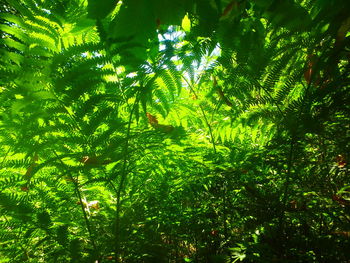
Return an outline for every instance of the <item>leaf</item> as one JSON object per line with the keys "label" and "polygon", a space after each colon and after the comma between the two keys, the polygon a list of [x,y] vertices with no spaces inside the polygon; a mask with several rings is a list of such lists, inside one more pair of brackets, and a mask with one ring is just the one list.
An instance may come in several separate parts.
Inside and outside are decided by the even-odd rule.
{"label": "leaf", "polygon": [[118,2],[118,0],[88,0],[88,17],[92,18],[93,19],[102,19],[106,17],[109,13],[113,11],[113,10],[116,6]]}
{"label": "leaf", "polygon": [[75,34],[80,33],[81,33],[85,32],[89,30],[91,31],[95,25],[95,21],[93,19],[85,18],[83,19],[81,19],[76,22],[74,27],[73,28],[70,32]]}
{"label": "leaf", "polygon": [[189,18],[188,19],[188,14],[186,14],[182,20],[182,24],[181,22],[182,28],[185,30],[183,31],[189,32],[191,28],[191,22]]}
{"label": "leaf", "polygon": [[286,28],[292,31],[303,31],[308,30],[308,28],[311,24],[312,20],[307,10],[300,5],[291,0],[275,0],[266,11],[265,14],[268,19],[277,26],[281,26]]}
{"label": "leaf", "polygon": [[153,5],[149,1],[143,0],[130,0],[129,2],[123,3],[117,15],[111,22],[109,26],[108,33],[110,43],[115,45],[116,49],[120,50],[120,55],[125,67],[130,66],[132,69],[137,67],[147,59],[147,50],[153,42],[149,40],[157,41],[156,26],[157,26],[156,21],[157,19],[153,11]]}
{"label": "leaf", "polygon": [[159,124],[155,127],[158,129],[162,131],[163,132],[167,133],[171,133],[174,129],[175,128],[171,125],[165,125]]}
{"label": "leaf", "polygon": [[[189,0],[180,0],[176,1],[170,0],[153,0],[154,4],[154,13],[157,18],[161,23],[161,25],[165,25],[166,27],[170,25],[180,25],[183,17],[184,17],[185,13],[185,6]],[[152,1],[147,0],[150,2]]]}
{"label": "leaf", "polygon": [[148,119],[148,121],[153,128],[155,126],[158,125],[158,121],[156,117],[147,112],[146,115]]}
{"label": "leaf", "polygon": [[130,0],[122,5],[119,12],[115,18],[111,23],[110,28],[110,37],[117,39],[123,39],[131,37],[133,42],[140,44],[142,46],[147,44],[147,39],[155,35],[156,25],[156,18],[153,12],[153,8],[152,4],[148,1],[144,0]]}

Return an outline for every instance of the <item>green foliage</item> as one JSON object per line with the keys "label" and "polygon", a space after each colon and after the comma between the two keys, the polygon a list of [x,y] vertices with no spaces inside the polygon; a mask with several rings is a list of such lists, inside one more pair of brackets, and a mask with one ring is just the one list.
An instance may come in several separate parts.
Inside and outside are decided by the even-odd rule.
{"label": "green foliage", "polygon": [[7,0],[0,4],[0,188],[0,262],[293,262],[349,262],[349,210],[349,102],[350,6],[346,1],[264,1],[194,0],[162,1],[158,0],[94,1],[67,0],[55,1],[25,0]]}

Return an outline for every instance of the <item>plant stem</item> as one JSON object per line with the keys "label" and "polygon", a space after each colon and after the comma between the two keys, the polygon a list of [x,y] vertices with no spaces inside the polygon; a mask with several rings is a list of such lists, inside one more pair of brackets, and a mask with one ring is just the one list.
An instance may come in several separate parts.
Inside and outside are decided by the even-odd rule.
{"label": "plant stem", "polygon": [[120,225],[121,199],[121,193],[124,188],[125,181],[127,176],[126,165],[127,167],[128,152],[130,137],[131,126],[132,118],[135,108],[139,100],[139,96],[137,96],[133,106],[130,113],[129,118],[125,144],[123,152],[124,159],[123,160],[123,164],[121,172],[121,176],[119,186],[117,190],[117,199],[116,210],[115,241],[115,262],[120,262],[120,257],[119,259],[120,251]]}
{"label": "plant stem", "polygon": [[[92,230],[84,205],[79,187],[78,181],[78,177],[75,179],[69,171],[69,170],[70,169],[66,168],[66,172],[72,182],[73,182],[75,190],[76,193],[80,203],[86,225],[91,242],[94,249],[95,253],[97,253],[97,248],[93,237]],[[63,162],[59,156],[56,152],[57,151],[53,151],[54,155],[55,154],[62,166],[67,167],[66,166]]]}

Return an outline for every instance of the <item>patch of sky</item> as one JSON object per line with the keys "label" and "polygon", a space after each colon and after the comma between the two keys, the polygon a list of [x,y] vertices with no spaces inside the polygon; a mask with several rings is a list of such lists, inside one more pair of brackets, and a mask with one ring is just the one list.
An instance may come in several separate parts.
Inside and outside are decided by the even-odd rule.
{"label": "patch of sky", "polygon": [[44,9],[41,10],[47,14],[51,14],[51,11],[47,9],[42,8]]}

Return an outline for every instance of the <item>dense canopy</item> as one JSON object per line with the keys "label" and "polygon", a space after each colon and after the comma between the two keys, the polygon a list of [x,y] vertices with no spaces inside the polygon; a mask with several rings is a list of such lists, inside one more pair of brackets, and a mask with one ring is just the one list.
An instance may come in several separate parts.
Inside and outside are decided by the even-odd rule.
{"label": "dense canopy", "polygon": [[350,179],[348,162],[350,155],[350,1],[340,0],[29,0],[2,0],[0,4],[0,262],[89,262],[93,263],[112,262],[193,262],[216,263],[251,262],[350,262]]}

